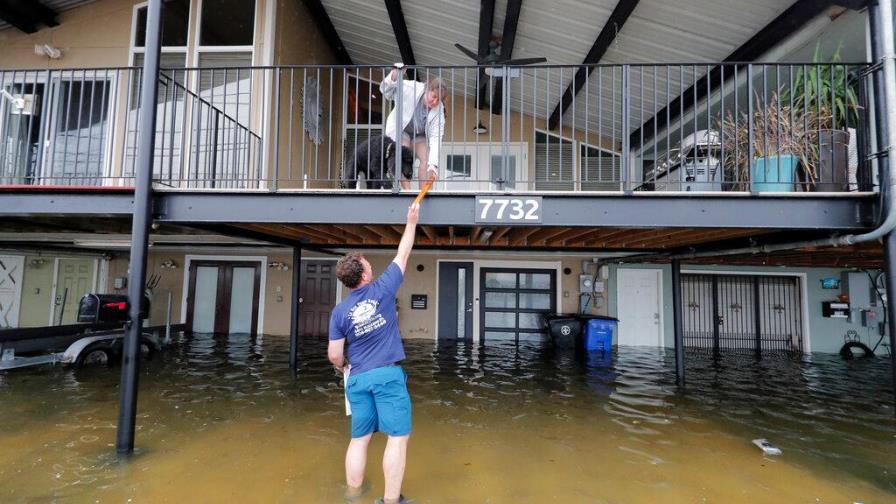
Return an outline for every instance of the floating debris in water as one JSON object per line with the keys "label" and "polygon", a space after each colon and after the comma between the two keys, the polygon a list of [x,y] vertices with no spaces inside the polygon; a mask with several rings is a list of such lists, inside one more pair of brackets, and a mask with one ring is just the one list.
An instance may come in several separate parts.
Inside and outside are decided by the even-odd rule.
{"label": "floating debris in water", "polygon": [[781,455],[782,451],[778,448],[773,445],[763,438],[758,438],[760,439],[755,439],[751,442],[758,447],[767,455]]}

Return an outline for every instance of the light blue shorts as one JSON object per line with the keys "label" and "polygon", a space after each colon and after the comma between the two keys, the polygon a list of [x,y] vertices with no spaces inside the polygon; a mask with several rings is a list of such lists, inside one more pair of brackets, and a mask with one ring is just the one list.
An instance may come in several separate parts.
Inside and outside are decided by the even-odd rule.
{"label": "light blue shorts", "polygon": [[411,402],[406,386],[407,376],[400,366],[391,365],[365,371],[358,375],[350,374],[346,387],[346,394],[351,407],[352,438],[359,438],[378,431],[391,436],[402,436],[410,434],[412,414]]}

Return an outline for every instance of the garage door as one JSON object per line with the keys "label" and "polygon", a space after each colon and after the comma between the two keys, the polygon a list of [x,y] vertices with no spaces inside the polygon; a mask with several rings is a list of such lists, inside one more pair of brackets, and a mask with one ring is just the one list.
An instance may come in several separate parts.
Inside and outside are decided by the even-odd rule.
{"label": "garage door", "polygon": [[480,280],[480,330],[481,342],[492,343],[500,341],[547,341],[547,334],[543,328],[543,318],[546,313],[556,312],[556,272],[552,270],[534,269],[518,269],[482,268]]}

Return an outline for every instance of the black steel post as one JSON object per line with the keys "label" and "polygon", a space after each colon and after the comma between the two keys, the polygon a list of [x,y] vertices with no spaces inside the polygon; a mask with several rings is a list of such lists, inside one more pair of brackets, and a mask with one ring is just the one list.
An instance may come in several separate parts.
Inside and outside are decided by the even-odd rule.
{"label": "black steel post", "polygon": [[889,327],[887,328],[889,332],[890,353],[894,392],[896,392],[896,294],[896,256],[896,233],[892,232],[885,238],[885,256],[886,280],[887,304]]}
{"label": "black steel post", "polygon": [[713,354],[714,358],[718,358],[720,353],[720,330],[721,316],[719,312],[719,305],[718,301],[719,297],[718,286],[718,275],[712,275],[712,311],[713,315],[712,319],[713,329]]}
{"label": "black steel post", "polygon": [[289,365],[291,369],[296,369],[299,326],[299,305],[301,301],[300,295],[301,275],[301,255],[302,251],[300,247],[295,247],[293,253],[293,273],[292,278],[291,301],[290,336],[290,348]]}
{"label": "black steel post", "polygon": [[137,399],[139,360],[139,337],[142,327],[141,315],[144,295],[149,231],[152,219],[152,208],[151,191],[157,103],[162,22],[162,0],[149,0],[147,11],[147,22],[144,65],[142,79],[141,105],[143,109],[139,124],[137,160],[135,168],[135,186],[128,284],[129,322],[124,340],[120,389],[119,413],[116,448],[118,453],[124,454],[133,452]]}
{"label": "black steel post", "polygon": [[[884,241],[886,280],[888,322],[892,377],[892,383],[896,394],[896,294],[896,236],[896,232],[891,232],[886,237]],[[873,79],[873,87],[875,146],[876,152],[884,152],[888,148],[887,107],[885,96],[883,68],[878,68],[875,72]],[[881,29],[881,16],[880,7],[877,1],[872,1],[868,5],[870,43],[873,62],[883,64],[883,43]],[[881,189],[884,212],[889,211],[893,195],[888,194],[890,177],[888,160],[884,157],[877,157],[878,171],[878,184]]]}
{"label": "black steel post", "polygon": [[[872,83],[874,110],[875,149],[879,152],[886,148],[887,138],[886,110],[883,69],[879,66],[874,72]],[[877,1],[869,2],[868,8],[871,61],[876,64],[881,63],[883,54],[883,43],[880,32],[880,7]],[[886,188],[886,181],[882,177],[879,183],[882,189]],[[880,166],[886,170],[887,164],[878,160]],[[884,176],[883,170],[879,175]]]}
{"label": "black steel post", "polygon": [[685,385],[685,376],[683,338],[683,334],[681,280],[681,275],[680,260],[672,260],[673,319],[674,325],[674,345],[676,369],[676,383],[681,386]]}
{"label": "black steel post", "polygon": [[755,354],[757,359],[761,359],[762,353],[762,340],[761,335],[762,325],[761,321],[760,290],[760,280],[758,276],[753,277],[753,303],[754,313],[753,311],[755,330]]}

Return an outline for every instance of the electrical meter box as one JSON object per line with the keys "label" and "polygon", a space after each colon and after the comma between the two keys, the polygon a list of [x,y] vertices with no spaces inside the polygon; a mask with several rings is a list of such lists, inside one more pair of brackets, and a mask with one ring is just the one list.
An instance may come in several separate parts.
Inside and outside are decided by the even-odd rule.
{"label": "electrical meter box", "polygon": [[579,291],[582,293],[591,293],[594,289],[593,276],[585,274],[581,274],[579,277]]}
{"label": "electrical meter box", "polygon": [[864,272],[841,272],[841,294],[846,294],[849,298],[849,304],[852,308],[863,309],[867,309],[873,306],[872,288],[869,276]]}

